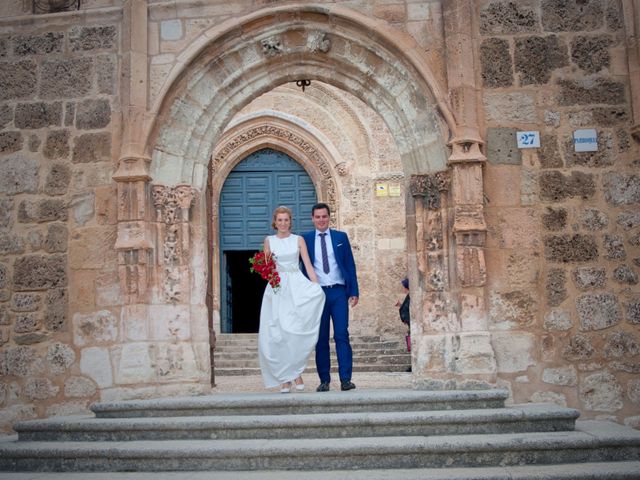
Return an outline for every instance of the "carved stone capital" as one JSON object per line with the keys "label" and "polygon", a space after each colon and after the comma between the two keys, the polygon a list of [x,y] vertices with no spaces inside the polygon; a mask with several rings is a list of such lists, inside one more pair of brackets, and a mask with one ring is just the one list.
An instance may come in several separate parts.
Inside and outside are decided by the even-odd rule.
{"label": "carved stone capital", "polygon": [[486,161],[486,157],[482,153],[480,149],[482,142],[479,138],[455,138],[449,143],[452,149],[452,153],[448,159],[448,164],[475,162],[479,162],[482,163]]}
{"label": "carved stone capital", "polygon": [[149,169],[151,162],[151,158],[142,156],[128,156],[120,158],[118,168],[112,177],[115,181],[120,182],[145,181],[151,180]]}
{"label": "carved stone capital", "polygon": [[441,171],[433,174],[417,175],[410,176],[410,192],[413,197],[424,197],[427,208],[431,210],[441,208],[441,195],[449,190],[451,181],[450,176],[448,171]]}

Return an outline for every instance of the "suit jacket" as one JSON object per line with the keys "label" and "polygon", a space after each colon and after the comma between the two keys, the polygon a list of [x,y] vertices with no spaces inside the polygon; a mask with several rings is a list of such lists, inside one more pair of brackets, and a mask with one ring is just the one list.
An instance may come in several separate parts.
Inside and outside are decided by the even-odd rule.
{"label": "suit jacket", "polygon": [[[356,272],[356,268],[351,246],[347,234],[341,231],[330,229],[330,236],[336,261],[346,283],[346,289],[348,297],[359,297],[359,291]],[[315,257],[315,237],[316,231],[312,230],[301,235],[305,241],[311,262],[313,265]],[[303,273],[308,276],[304,265],[302,264]]]}

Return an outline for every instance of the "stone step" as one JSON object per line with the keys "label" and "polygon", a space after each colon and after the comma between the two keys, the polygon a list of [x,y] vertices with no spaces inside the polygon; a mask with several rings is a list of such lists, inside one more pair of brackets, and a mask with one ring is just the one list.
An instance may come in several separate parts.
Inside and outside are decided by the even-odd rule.
{"label": "stone step", "polygon": [[[353,350],[370,350],[395,349],[406,350],[406,342],[402,341],[386,340],[388,341],[376,342],[350,342]],[[215,351],[241,351],[245,349],[253,349],[257,350],[259,344],[257,342],[242,342],[227,344],[219,344],[217,341]],[[332,340],[329,347],[333,350],[335,349],[335,345]]]}
{"label": "stone step", "polygon": [[285,395],[270,393],[224,394],[193,397],[178,397],[98,403],[90,406],[97,418],[165,417],[188,416],[255,415],[279,415],[333,413],[459,410],[489,408],[503,408],[508,392],[504,390],[462,390],[440,391],[379,389],[381,390],[354,390],[347,392],[311,392]]}
{"label": "stone step", "polygon": [[169,471],[149,473],[145,472],[110,472],[107,478],[104,473],[74,472],[37,474],[13,472],[9,473],[0,473],[0,480],[106,480],[149,480],[152,474],[154,480],[297,480],[303,478],[307,480],[388,480],[392,479],[415,480],[569,480],[637,480],[640,469],[640,461],[623,461],[619,462],[598,462],[549,465],[530,465],[514,466],[434,468],[343,470],[323,471],[301,470],[214,471],[186,472],[177,473]]}
{"label": "stone step", "polygon": [[579,414],[577,410],[545,404],[527,404],[497,409],[475,409],[451,411],[405,411],[383,412],[327,413],[292,415],[268,415],[137,418],[77,418],[19,421],[14,427],[20,441],[132,441],[136,440],[239,439],[333,438],[399,436],[419,436],[496,433],[572,431]]}
{"label": "stone step", "polygon": [[[404,355],[391,355],[369,356],[354,356],[353,361],[354,365],[369,365],[373,366],[378,365],[411,365],[411,357]],[[255,358],[235,359],[222,358],[218,359],[214,359],[214,368],[216,368],[216,373],[218,368],[259,368],[259,361],[257,355]],[[309,359],[309,366],[315,366],[315,359]],[[337,363],[335,356],[332,363]]]}
{"label": "stone step", "polygon": [[367,437],[317,439],[171,440],[107,442],[34,442],[0,441],[0,471],[181,471],[224,470],[231,471],[254,470],[309,470],[427,468],[478,467],[538,464],[585,463],[584,468],[588,472],[588,462],[640,461],[640,432],[613,423],[592,421],[577,423],[575,431],[555,432],[492,434],[478,435]]}
{"label": "stone step", "polygon": [[[354,364],[352,370],[354,372],[404,372],[411,367],[411,363],[408,360],[406,364],[392,365],[378,365]],[[216,365],[215,370],[215,376],[236,376],[261,375],[260,369],[257,367],[235,368],[218,368]],[[316,366],[308,366],[303,373],[306,374],[312,374],[317,372]],[[333,362],[334,366],[330,369],[332,373],[338,373],[338,367],[334,365],[337,362]]]}
{"label": "stone step", "polygon": [[[214,357],[216,359],[239,359],[237,360],[257,358],[258,356],[258,348],[254,349],[221,350],[215,350]],[[353,357],[356,358],[384,355],[400,355],[405,356],[410,359],[411,355],[406,349],[386,348],[388,349],[371,349],[361,350],[353,349]],[[334,358],[336,355],[335,348],[330,349],[330,353]],[[311,352],[310,359],[315,357],[315,352]]]}

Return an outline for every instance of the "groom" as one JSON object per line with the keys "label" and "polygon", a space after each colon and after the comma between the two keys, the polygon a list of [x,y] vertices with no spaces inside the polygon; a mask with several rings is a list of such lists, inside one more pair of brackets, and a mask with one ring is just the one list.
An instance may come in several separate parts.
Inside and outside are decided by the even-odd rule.
{"label": "groom", "polygon": [[348,237],[345,232],[329,229],[330,217],[330,207],[322,202],[312,206],[312,220],[316,229],[302,235],[306,243],[310,259],[326,298],[320,324],[319,336],[316,348],[316,365],[321,384],[316,388],[318,392],[330,391],[330,353],[329,344],[330,326],[329,319],[332,318],[341,386],[343,391],[357,388],[351,381],[352,373],[352,350],[349,341],[348,322],[349,308],[357,305],[359,295],[355,263]]}

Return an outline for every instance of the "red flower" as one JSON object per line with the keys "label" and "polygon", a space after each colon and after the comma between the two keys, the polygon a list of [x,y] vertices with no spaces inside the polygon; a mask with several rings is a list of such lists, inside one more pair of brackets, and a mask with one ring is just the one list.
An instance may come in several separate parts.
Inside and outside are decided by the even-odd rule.
{"label": "red flower", "polygon": [[249,263],[251,264],[250,271],[260,274],[262,278],[268,281],[274,291],[277,291],[280,286],[280,278],[276,269],[275,256],[273,255],[267,258],[264,251],[258,251],[253,257],[249,259]]}

